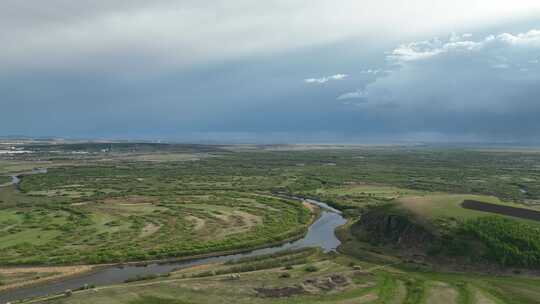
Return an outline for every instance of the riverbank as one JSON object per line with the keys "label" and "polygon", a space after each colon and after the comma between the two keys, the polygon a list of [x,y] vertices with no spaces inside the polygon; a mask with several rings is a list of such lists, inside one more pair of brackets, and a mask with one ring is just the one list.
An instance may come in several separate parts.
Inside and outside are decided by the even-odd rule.
{"label": "riverbank", "polygon": [[[100,286],[122,283],[127,280],[135,277],[168,273],[178,269],[215,262],[223,262],[248,257],[263,255],[293,249],[319,246],[326,252],[334,250],[339,246],[339,241],[334,234],[334,229],[346,222],[339,214],[322,209],[319,216],[314,218],[305,235],[294,241],[287,240],[272,244],[266,244],[264,248],[243,250],[227,254],[219,253],[214,253],[203,256],[178,259],[174,261],[170,260],[139,263],[126,263],[118,265],[112,265],[108,267],[55,282],[50,284],[29,286],[24,288],[15,289],[5,293],[0,293],[0,302],[4,302],[36,297],[63,292],[68,289],[76,289],[86,285],[89,286],[93,285]],[[325,207],[324,203],[318,202],[319,207]]]}
{"label": "riverbank", "polygon": [[6,183],[0,184],[0,188],[2,187],[6,187],[14,185],[17,189],[19,189],[19,185],[23,177],[27,175],[39,174],[43,174],[47,173],[47,169],[45,168],[36,168],[29,171],[28,171],[17,173],[12,175],[8,175],[11,180],[11,181]]}
{"label": "riverbank", "polygon": [[234,255],[246,253],[270,247],[275,247],[296,241],[304,237],[307,233],[309,228],[316,220],[320,218],[321,213],[320,206],[302,200],[303,205],[310,210],[312,215],[309,223],[302,233],[295,236],[271,243],[249,248],[214,252],[198,255],[167,259],[150,260],[140,261],[130,261],[117,263],[97,264],[91,265],[85,264],[81,265],[57,266],[9,266],[4,268],[0,268],[0,275],[28,276],[28,280],[17,282],[12,284],[0,285],[0,298],[2,293],[24,287],[38,286],[45,283],[56,282],[60,282],[64,280],[86,275],[104,268],[144,267],[153,264],[166,264],[187,262],[195,260],[224,256]]}
{"label": "riverbank", "polygon": [[104,265],[100,266],[92,265],[78,265],[76,266],[54,266],[46,267],[48,266],[40,267],[16,267],[0,268],[0,275],[5,279],[11,279],[13,283],[3,283],[6,285],[0,285],[0,293],[5,292],[19,288],[50,282],[57,281],[87,273],[98,267],[103,267]]}

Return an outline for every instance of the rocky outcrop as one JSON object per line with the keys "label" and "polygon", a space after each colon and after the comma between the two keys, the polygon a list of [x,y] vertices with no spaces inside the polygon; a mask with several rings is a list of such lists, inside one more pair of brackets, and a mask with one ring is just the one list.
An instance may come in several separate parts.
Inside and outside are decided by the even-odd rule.
{"label": "rocky outcrop", "polygon": [[379,245],[393,245],[401,247],[414,248],[426,248],[429,244],[435,240],[434,235],[420,224],[414,221],[411,215],[392,212],[387,208],[377,208],[369,211],[362,215],[361,219],[354,224],[351,229],[352,233],[358,238],[364,241]]}

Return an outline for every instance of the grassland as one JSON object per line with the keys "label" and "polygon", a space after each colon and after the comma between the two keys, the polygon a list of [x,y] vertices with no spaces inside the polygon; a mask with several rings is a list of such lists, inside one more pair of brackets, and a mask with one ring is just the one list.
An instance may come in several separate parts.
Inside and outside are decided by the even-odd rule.
{"label": "grassland", "polygon": [[[437,237],[447,236],[459,228],[468,229],[465,234],[496,247],[501,240],[488,237],[493,231],[480,224],[487,216],[493,216],[511,226],[517,224],[531,236],[538,226],[538,222],[461,208],[461,203],[467,199],[536,210],[540,207],[540,153],[529,151],[500,151],[439,148],[381,147],[323,147],[318,149],[249,146],[233,147],[179,145],[127,144],[28,145],[23,148],[35,153],[0,159],[0,175],[26,172],[37,167],[49,167],[48,174],[24,176],[19,187],[0,188],[0,265],[36,264],[88,264],[182,257],[258,247],[302,235],[311,219],[309,210],[300,204],[283,198],[277,194],[287,194],[318,198],[343,211],[350,223],[339,231],[344,242],[338,255],[326,255],[319,252],[299,253],[236,264],[210,265],[174,272],[171,276],[78,292],[72,296],[55,299],[54,303],[429,303],[540,303],[540,284],[535,273],[528,270],[530,264],[520,265],[523,275],[511,275],[512,271],[496,271],[487,263],[484,273],[460,272],[464,263],[476,263],[480,260],[440,256],[408,255],[398,246],[381,246],[359,241],[349,229],[370,210],[390,205],[411,216]],[[506,244],[524,241],[515,233],[509,235],[498,233]],[[346,284],[324,287],[332,276]],[[12,274],[0,278],[9,283],[22,278]],[[440,270],[436,263],[444,263],[461,268]],[[29,280],[37,275],[30,271],[21,276]],[[43,271],[43,277],[52,276],[53,272]],[[507,276],[485,275],[489,271]],[[535,243],[534,239],[528,238],[524,242]]]}
{"label": "grassland", "polygon": [[[451,217],[463,219],[471,219],[490,214],[485,212],[462,208],[461,204],[465,201],[470,200],[484,202],[499,205],[508,206],[526,209],[536,210],[538,207],[530,207],[515,203],[502,201],[498,198],[493,196],[477,195],[438,193],[433,194],[429,193],[421,196],[414,196],[404,197],[397,200],[404,207],[425,218],[433,220],[438,218],[447,217]],[[534,224],[534,221],[528,221],[529,223]],[[513,217],[515,219],[519,218]]]}
{"label": "grassland", "polygon": [[10,182],[11,182],[11,177],[7,176],[0,176],[0,185],[6,184]]}
{"label": "grassland", "polygon": [[[491,276],[475,274],[441,273],[418,271],[397,264],[379,265],[344,256],[326,255],[312,251],[301,253],[294,252],[281,256],[279,262],[290,261],[289,266],[276,266],[273,257],[259,258],[255,261],[248,260],[232,264],[212,264],[185,269],[171,273],[167,278],[158,278],[76,292],[70,296],[61,296],[51,299],[48,303],[124,303],[128,304],[147,303],[296,303],[386,303],[465,304],[472,303],[492,304],[505,303],[512,304],[540,303],[540,281],[534,278],[520,277]],[[255,262],[263,266],[259,269],[242,271],[242,269],[250,269]],[[294,258],[300,254],[304,255],[302,259]]]}
{"label": "grassland", "polygon": [[36,194],[30,195],[28,200],[11,200],[9,196],[18,198],[19,194],[11,191],[2,192],[2,200],[13,202],[12,207],[0,211],[0,247],[3,251],[0,262],[6,264],[38,264],[99,263],[149,259],[160,259],[204,254],[214,252],[251,248],[301,235],[306,228],[310,218],[309,211],[299,203],[260,195],[237,192],[207,191],[200,193],[173,192],[167,195],[131,195],[114,192],[104,195],[87,195],[90,191],[74,196],[55,191],[52,195]]}

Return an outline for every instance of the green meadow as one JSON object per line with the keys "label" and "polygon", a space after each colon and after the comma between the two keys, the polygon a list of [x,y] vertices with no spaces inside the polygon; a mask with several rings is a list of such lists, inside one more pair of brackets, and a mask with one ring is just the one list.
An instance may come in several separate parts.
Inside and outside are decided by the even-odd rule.
{"label": "green meadow", "polygon": [[[288,194],[319,199],[342,211],[349,223],[335,231],[343,242],[338,253],[325,254],[313,249],[235,263],[205,265],[173,272],[163,277],[140,278],[129,283],[80,291],[51,298],[52,303],[465,303],[540,303],[540,286],[536,272],[539,260],[538,222],[513,216],[462,208],[463,201],[471,200],[535,211],[540,207],[540,153],[466,149],[358,147],[314,149],[308,147],[224,146],[107,144],[45,145],[26,146],[36,153],[0,160],[0,175],[23,173],[21,185],[0,188],[0,265],[16,267],[21,272],[0,272],[0,288],[25,280],[41,280],[54,273],[44,268],[36,273],[32,266],[82,265],[182,258],[257,248],[301,237],[316,215],[300,202],[285,198]],[[433,241],[410,248],[408,231],[422,231]],[[373,229],[383,240],[359,238],[361,229]],[[47,174],[27,174],[32,168],[48,168]],[[386,225],[386,221],[400,223],[402,230]],[[362,219],[371,218],[370,226],[363,227]]]}

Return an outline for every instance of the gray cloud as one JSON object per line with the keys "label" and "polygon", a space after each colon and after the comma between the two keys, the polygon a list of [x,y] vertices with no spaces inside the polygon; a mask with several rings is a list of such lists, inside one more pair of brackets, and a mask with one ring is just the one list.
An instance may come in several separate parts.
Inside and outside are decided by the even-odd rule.
{"label": "gray cloud", "polygon": [[[0,63],[5,68],[74,68],[73,64],[95,68],[115,68],[138,65],[169,67],[178,67],[279,52],[305,47],[312,47],[355,37],[364,37],[378,35],[397,36],[435,32],[459,23],[465,26],[477,26],[491,22],[504,20],[540,11],[540,3],[535,0],[524,0],[510,5],[507,0],[478,0],[473,7],[468,0],[457,0],[434,6],[432,0],[412,0],[400,5],[393,0],[363,1],[348,0],[337,3],[329,0],[313,0],[308,3],[301,0],[275,0],[260,2],[245,0],[230,1],[222,0],[204,1],[184,0],[180,1],[166,0],[149,1],[135,0],[106,1],[102,0],[90,1],[50,0],[45,3],[39,0],[5,0],[0,2]],[[463,7],[468,8],[464,14]]]}
{"label": "gray cloud", "polygon": [[[421,128],[440,131],[467,132],[505,136],[512,133],[520,132],[522,136],[530,137],[540,130],[540,124],[532,122],[532,116],[540,117],[540,67],[533,61],[540,56],[540,30],[531,30],[525,33],[489,35],[482,39],[472,40],[470,35],[461,36],[453,35],[447,40],[438,39],[402,44],[387,55],[388,62],[392,65],[397,65],[396,69],[367,85],[363,91],[341,95],[338,99],[361,97],[364,102],[354,104],[384,120],[395,120],[408,130]],[[462,122],[466,118],[474,121]]]}
{"label": "gray cloud", "polygon": [[[419,138],[474,139],[525,134],[531,138],[540,131],[538,103],[540,58],[535,41],[537,33],[518,29],[538,27],[538,22],[520,17],[539,12],[540,4],[537,0],[525,0],[510,4],[507,0],[479,0],[469,8],[470,0],[445,1],[417,0],[400,3],[394,0],[365,1],[293,0],[248,1],[140,0],[94,1],[48,0],[6,0],[0,2],[0,129],[3,134],[181,138],[195,141],[199,138],[256,141],[267,135],[273,141],[287,140],[296,141],[339,140]],[[492,32],[517,31],[523,34],[485,35],[485,24],[498,26]],[[453,31],[469,33],[444,39],[421,40]],[[343,79],[336,71],[355,75]],[[402,41],[417,41],[394,48]]]}

